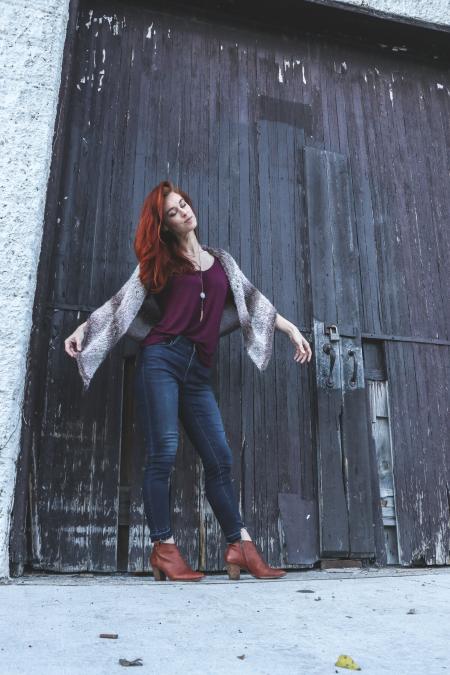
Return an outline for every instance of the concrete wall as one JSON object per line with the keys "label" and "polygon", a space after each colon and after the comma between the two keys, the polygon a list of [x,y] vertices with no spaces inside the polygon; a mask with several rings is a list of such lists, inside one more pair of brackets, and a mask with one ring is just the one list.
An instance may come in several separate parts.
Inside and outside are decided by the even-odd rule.
{"label": "concrete wall", "polygon": [[19,449],[27,349],[30,335],[37,267],[40,253],[46,190],[50,166],[53,134],[61,74],[63,49],[67,25],[69,0],[0,0],[0,200],[0,403],[0,578],[9,576],[8,547],[11,510],[15,485],[16,463]]}
{"label": "concrete wall", "polygon": [[[353,6],[385,13],[391,16],[420,20],[421,21],[449,26],[450,24],[450,2],[447,0],[346,0],[339,0],[339,4]],[[327,4],[326,0],[321,4]]]}
{"label": "concrete wall", "polygon": [[[19,451],[26,359],[30,334],[38,262],[40,253],[46,190],[51,159],[52,141],[60,82],[63,49],[67,25],[69,0],[0,0],[0,73],[1,77],[0,120],[0,190],[1,198],[0,221],[0,344],[1,351],[0,366],[0,578],[9,578],[9,558],[8,545],[11,513],[15,484],[16,464]],[[355,5],[450,26],[450,10],[448,0],[429,0],[425,3],[418,0],[343,0],[342,4]]]}

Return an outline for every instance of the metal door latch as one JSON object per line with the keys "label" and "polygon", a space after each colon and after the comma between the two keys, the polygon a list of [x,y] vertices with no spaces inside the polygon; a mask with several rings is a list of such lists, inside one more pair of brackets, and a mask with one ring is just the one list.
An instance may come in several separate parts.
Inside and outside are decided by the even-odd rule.
{"label": "metal door latch", "polygon": [[335,324],[331,324],[325,327],[325,334],[329,336],[330,341],[339,341],[340,337],[337,326]]}

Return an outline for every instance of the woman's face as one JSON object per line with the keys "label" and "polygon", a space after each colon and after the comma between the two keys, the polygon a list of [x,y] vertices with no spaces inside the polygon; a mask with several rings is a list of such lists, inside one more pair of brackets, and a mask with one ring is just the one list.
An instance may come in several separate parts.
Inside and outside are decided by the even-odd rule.
{"label": "woman's face", "polygon": [[181,195],[175,192],[171,192],[165,197],[164,206],[164,225],[177,235],[185,235],[190,231],[195,229],[197,222],[194,212]]}

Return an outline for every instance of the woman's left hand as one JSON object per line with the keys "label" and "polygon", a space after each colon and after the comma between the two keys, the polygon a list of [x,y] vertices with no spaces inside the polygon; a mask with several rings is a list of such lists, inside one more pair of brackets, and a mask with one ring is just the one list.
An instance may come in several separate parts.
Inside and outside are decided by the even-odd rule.
{"label": "woman's left hand", "polygon": [[309,343],[296,326],[293,325],[288,332],[289,339],[296,347],[294,356],[294,360],[303,364],[305,361],[309,363],[312,355],[312,351]]}
{"label": "woman's left hand", "polygon": [[296,347],[294,356],[294,360],[301,363],[308,362],[311,360],[312,351],[309,343],[296,326],[278,313],[277,312],[275,324],[278,329],[287,334],[290,340]]}

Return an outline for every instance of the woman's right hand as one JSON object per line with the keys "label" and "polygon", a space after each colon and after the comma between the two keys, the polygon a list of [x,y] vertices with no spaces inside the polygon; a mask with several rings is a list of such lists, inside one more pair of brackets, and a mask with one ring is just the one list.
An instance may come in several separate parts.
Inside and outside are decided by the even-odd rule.
{"label": "woman's right hand", "polygon": [[81,347],[84,335],[85,328],[86,322],[77,327],[77,329],[64,341],[65,349],[66,353],[71,357],[75,357],[77,353],[81,351]]}

